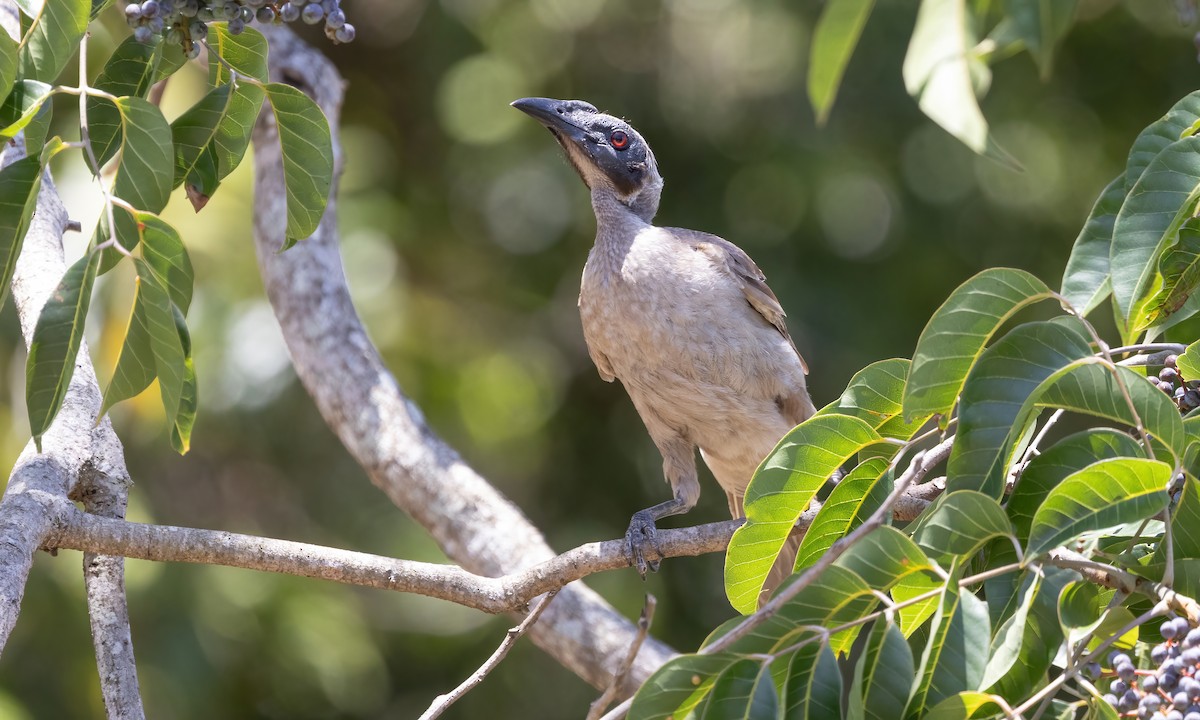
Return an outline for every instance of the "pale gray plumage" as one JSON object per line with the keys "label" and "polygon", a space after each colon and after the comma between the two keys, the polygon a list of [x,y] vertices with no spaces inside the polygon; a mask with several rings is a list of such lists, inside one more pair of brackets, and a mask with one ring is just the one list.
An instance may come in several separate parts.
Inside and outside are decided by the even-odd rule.
{"label": "pale gray plumage", "polygon": [[[597,223],[597,235],[583,272],[579,304],[584,334],[590,354],[603,380],[620,379],[663,457],[665,475],[673,490],[673,499],[634,514],[627,537],[640,572],[657,566],[653,524],[659,518],[689,511],[700,495],[694,456],[697,448],[728,497],[732,515],[742,516],[741,499],[755,469],[786,432],[816,412],[806,389],[806,366],[788,334],[784,312],[755,263],[737,246],[717,236],[690,230],[652,226],[663,184],[653,153],[637,131],[623,121],[582,102],[527,97],[512,104],[548,126],[589,188]],[[790,558],[783,558],[769,585],[790,573]]]}

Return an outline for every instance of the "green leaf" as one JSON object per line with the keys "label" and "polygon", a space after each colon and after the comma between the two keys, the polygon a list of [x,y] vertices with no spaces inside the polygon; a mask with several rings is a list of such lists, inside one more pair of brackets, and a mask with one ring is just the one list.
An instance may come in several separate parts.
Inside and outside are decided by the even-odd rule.
{"label": "green leaf", "polygon": [[980,687],[987,688],[1008,674],[1021,657],[1022,644],[1026,630],[1030,611],[1042,585],[1042,576],[1037,573],[1026,573],[1016,610],[1000,627],[992,640],[987,663]]}
{"label": "green leaf", "polygon": [[[232,77],[226,63],[240,75],[265,83],[268,77],[267,57],[268,46],[264,35],[250,27],[238,35],[229,34],[226,23],[209,23],[208,45],[216,52],[209,55],[209,82],[212,87],[232,82]],[[216,180],[221,180],[228,176],[240,163],[248,146],[253,128],[264,98],[263,88],[252,82],[244,81],[236,84],[224,117],[218,127],[214,143],[216,159]]]}
{"label": "green leaf", "polygon": [[54,82],[77,50],[90,18],[90,0],[46,0],[20,43],[20,64],[23,77],[49,83]]}
{"label": "green leaf", "polygon": [[[1172,546],[1174,558],[1178,560],[1200,558],[1200,483],[1193,477],[1185,476],[1184,486],[1177,503],[1171,514]],[[1165,543],[1159,543],[1154,558],[1156,562],[1165,562],[1167,558],[1167,548]]]}
{"label": "green leaf", "polygon": [[135,297],[125,335],[112,377],[104,392],[100,414],[102,415],[119,402],[136,396],[148,388],[156,377],[156,363],[151,342],[143,284],[139,278],[136,282]]}
{"label": "green leaf", "polygon": [[170,297],[148,264],[142,260],[135,257],[134,262],[138,279],[138,296],[145,300],[146,328],[148,334],[166,418],[171,422],[178,417],[186,370],[186,359],[172,309]]}
{"label": "green leaf", "polygon": [[947,420],[969,373],[988,341],[1006,320],[1022,308],[1034,302],[1055,297],[1049,288],[1034,276],[1022,270],[997,268],[981,272],[958,287],[934,314],[924,329],[917,343],[903,398],[903,412],[906,419],[915,419],[921,415],[940,414]]}
{"label": "green leaf", "polygon": [[1078,359],[1091,357],[1091,349],[1081,332],[1060,322],[1031,322],[1016,327],[984,352],[969,376],[962,392],[957,438],[949,459],[947,488],[951,490],[973,489],[998,498],[1003,491],[1009,456],[1032,414],[1035,395],[1043,383]]}
{"label": "green leaf", "polygon": [[682,718],[702,700],[710,691],[715,677],[740,659],[735,655],[725,653],[706,655],[684,655],[674,658],[653,673],[639,689],[635,695],[628,715],[629,720],[667,720],[675,716]]}
{"label": "green leaf", "polygon": [[1053,64],[1053,54],[1056,45],[1066,33],[1073,21],[1077,0],[1007,0],[1006,7],[1009,17],[1013,18],[1016,31],[1035,60],[1043,80],[1049,77]]}
{"label": "green leaf", "polygon": [[[997,647],[995,652],[1018,652],[1016,659],[1001,676],[998,667],[989,667],[987,681],[997,678],[990,685],[982,684],[980,688],[1004,697],[1026,697],[1037,688],[1044,686],[1045,676],[1064,640],[1057,613],[1058,599],[1066,584],[1078,578],[1076,573],[1055,568],[1044,568],[1039,590],[1034,594],[1023,623],[1012,620],[1019,608],[1018,598],[1025,598],[1019,594],[1013,599],[1013,615],[1008,617],[997,634],[1012,632],[1007,650]],[[1021,579],[1023,588],[1034,580],[1027,575]],[[1019,629],[1020,633],[1019,643],[1014,636]]]}
{"label": "green leaf", "polygon": [[18,64],[18,44],[6,33],[0,33],[0,88],[4,88],[1,92],[7,92],[13,85],[17,78]]}
{"label": "green leaf", "polygon": [[271,83],[266,86],[268,100],[275,114],[281,144],[287,207],[287,224],[285,249],[297,241],[308,237],[315,232],[324,213],[332,182],[333,164],[332,142],[328,122],[321,110],[306,94],[291,86],[279,83]]}
{"label": "green leaf", "polygon": [[836,414],[853,416],[863,420],[883,436],[908,441],[929,418],[931,413],[920,415],[911,422],[905,422],[901,416],[905,384],[911,364],[909,360],[896,358],[875,362],[855,374],[838,400],[821,409],[818,414]]}
{"label": "green leaf", "polygon": [[[985,693],[973,691],[965,691],[946,698],[939,703],[923,716],[923,720],[970,720],[974,718],[988,718],[1003,715],[1003,709],[1007,704],[1002,697]],[[1071,718],[1075,718],[1072,710]]]}
{"label": "green leaf", "polygon": [[[857,574],[841,566],[833,565],[825,570],[815,581],[805,587],[776,613],[745,636],[738,639],[726,650],[744,654],[776,653],[796,643],[797,629],[803,626],[817,626],[832,628],[861,617],[870,612],[878,605],[879,600],[873,589]],[[834,635],[830,640],[830,646],[835,655],[849,651],[858,630],[854,628]],[[719,626],[705,641],[706,646],[745,620],[741,617],[736,617]],[[782,584],[781,590],[799,581],[804,575],[793,575]]]}
{"label": "green leaf", "polygon": [[[939,606],[939,596],[935,594],[922,601],[917,601],[897,610],[901,630],[906,637],[910,636],[934,614]],[[920,574],[913,574],[904,578],[891,589],[892,599],[898,604],[907,602],[941,587],[944,583],[939,579]]]}
{"label": "green leaf", "polygon": [[788,433],[760,466],[748,486],[744,500],[746,523],[734,533],[726,554],[725,571],[726,592],[732,606],[745,614],[754,610],[767,575],[800,514],[805,510],[816,492],[836,469],[863,448],[881,440],[880,436],[866,423],[856,418],[836,415],[824,415],[811,418]]}
{"label": "green leaf", "polygon": [[910,574],[934,570],[935,566],[916,544],[905,534],[890,526],[881,526],[857,541],[836,561],[835,565],[851,570],[877,591],[885,592]]}
{"label": "green leaf", "polygon": [[929,638],[923,651],[915,685],[907,707],[907,717],[919,717],[924,709],[960,692],[978,689],[986,666],[990,636],[990,624],[985,603],[970,593],[960,594],[956,582],[950,582],[946,585],[934,618]]}
{"label": "green leaf", "polygon": [[232,84],[224,84],[212,89],[208,94],[176,120],[171,126],[175,151],[175,166],[174,185],[178,186],[186,180],[210,197],[213,191],[212,182],[215,178],[207,180],[191,177],[199,172],[202,177],[206,166],[206,153],[212,148],[220,127],[230,107],[234,88]]}
{"label": "green leaf", "polygon": [[3,264],[0,274],[0,308],[6,299],[15,269],[36,204],[41,182],[42,165],[38,156],[24,157],[0,170],[0,260]]}
{"label": "green leaf", "polygon": [[[46,102],[54,92],[52,86],[35,80],[21,80],[16,83],[0,108],[0,124],[5,125],[0,131],[0,139],[9,140],[32,122],[44,105],[49,106]],[[35,151],[30,155],[37,155]]]}
{"label": "green leaf", "polygon": [[836,659],[828,644],[824,642],[812,642],[797,649],[789,662],[788,673],[784,691],[784,720],[818,720],[841,717],[842,678]]}
{"label": "green leaf", "polygon": [[916,544],[931,557],[943,562],[956,556],[966,560],[995,538],[1013,537],[1012,525],[995,498],[970,490],[944,494],[927,510],[913,534]]}
{"label": "green leaf", "polygon": [[[1124,398],[1113,371],[1091,358],[1076,363],[1046,383],[1040,393],[1035,393],[1034,399],[1039,406],[1062,408],[1111,420],[1133,427],[1137,424],[1128,403]],[[1183,460],[1187,439],[1177,407],[1168,396],[1135,371],[1124,367],[1117,367],[1116,372],[1122,379],[1143,425],[1155,441],[1155,452],[1169,451],[1176,459]]]}
{"label": "green leaf", "polygon": [[[1140,301],[1150,292],[1157,257],[1172,240],[1182,224],[1195,210],[1200,194],[1200,137],[1189,137],[1171,144],[1154,159],[1133,187],[1115,222],[1110,257],[1113,296],[1121,317],[1130,323],[1135,322],[1134,311]],[[1130,326],[1127,336],[1132,337],[1143,327]]]}
{"label": "green leaf", "polygon": [[904,710],[914,679],[914,661],[912,652],[901,631],[894,623],[879,618],[874,624],[868,636],[867,643],[855,667],[854,679],[849,695],[849,707],[848,718],[870,720],[903,720]]}
{"label": "green leaf", "polygon": [[[122,134],[113,189],[114,194],[142,212],[158,213],[166,206],[172,189],[173,169],[170,127],[157,107],[137,96],[118,97],[116,105],[120,115]],[[125,212],[116,212],[115,217],[115,236],[126,250],[131,250],[140,243],[141,233],[136,218]],[[101,270],[107,271],[124,257],[114,249],[106,250]],[[108,239],[106,218],[103,214],[93,241],[99,243]]]}
{"label": "green leaf", "polygon": [[113,192],[143,212],[158,213],[166,206],[172,188],[173,170],[170,127],[158,108],[144,99],[132,96],[118,98],[117,105],[121,118],[123,135]]}
{"label": "green leaf", "polygon": [[818,124],[824,124],[834,103],[846,66],[857,44],[874,4],[874,0],[830,0],[822,12],[813,34],[808,73],[808,95],[816,114]]}
{"label": "green leaf", "polygon": [[1127,194],[1123,175],[1113,180],[1101,193],[1075,242],[1063,276],[1061,295],[1082,314],[1086,315],[1099,306],[1111,292],[1109,281],[1111,246],[1115,221]]}
{"label": "green leaf", "polygon": [[1200,283],[1200,221],[1191,216],[1183,223],[1178,232],[1158,256],[1157,267],[1144,296],[1137,304],[1131,316],[1131,327],[1135,329],[1147,328],[1160,325],[1182,309]]}
{"label": "green leaf", "polygon": [[83,339],[84,327],[99,259],[98,253],[88,253],[69,268],[41,311],[33,335],[26,365],[26,401],[29,414],[31,432],[40,453],[42,436],[49,428],[62,405],[75,367],[75,359]]}
{"label": "green leaf", "polygon": [[1188,345],[1184,352],[1177,356],[1177,368],[1181,375],[1188,380],[1200,380],[1200,341],[1196,341]]}
{"label": "green leaf", "polygon": [[1027,556],[1038,556],[1084,533],[1148,518],[1164,509],[1168,501],[1166,486],[1172,474],[1171,466],[1158,461],[1138,458],[1114,458],[1099,461],[1069,476],[1050,492],[1035,515],[1030,532]]}
{"label": "green leaf", "polygon": [[700,720],[719,720],[732,719],[753,720],[757,718],[776,718],[778,702],[769,664],[750,659],[743,659],[729,666],[717,677],[700,716]]}
{"label": "green leaf", "polygon": [[[130,36],[115,49],[97,78],[92,84],[97,89],[118,97],[129,96],[145,98],[155,84],[181,67],[185,59],[179,47],[166,43],[147,44],[138,41]],[[89,133],[98,162],[103,167],[119,149],[123,135],[121,114],[116,105],[108,100],[97,97],[88,97],[87,102]]]}
{"label": "green leaf", "polygon": [[190,440],[197,412],[198,400],[198,386],[191,346],[190,336],[182,315],[177,307],[173,305],[174,316],[185,358],[184,375],[180,398],[179,410],[171,428],[171,443],[174,450],[182,455],[187,453],[190,448]]}
{"label": "green leaf", "polygon": [[1144,457],[1143,452],[1137,442],[1127,434],[1109,428],[1093,428],[1062,439],[1033,458],[1023,470],[1016,485],[1005,506],[1019,540],[1023,543],[1027,541],[1035,513],[1051,490],[1068,476],[1099,460],[1121,457]]}
{"label": "green leaf", "polygon": [[1014,167],[1016,162],[990,138],[987,124],[976,100],[973,77],[990,78],[990,69],[971,52],[977,43],[965,0],[922,0],[902,70],[907,92],[916,99],[922,111],[931,119],[974,151]]}
{"label": "green leaf", "polygon": [[820,509],[804,536],[798,551],[795,569],[800,570],[813,564],[840,538],[859,526],[879,508],[890,492],[893,484],[892,475],[889,471],[889,461],[884,458],[872,458],[857,466],[839,482]]}
{"label": "green leaf", "polygon": [[185,314],[189,309],[193,291],[194,275],[191,263],[181,238],[175,229],[159,217],[150,213],[136,213],[134,217],[138,225],[141,235],[143,258],[154,272],[161,285],[165,287],[173,303]]}
{"label": "green leaf", "polygon": [[1195,91],[1181,99],[1161,118],[1145,128],[1132,145],[1124,176],[1125,189],[1130,191],[1155,158],[1170,145],[1192,133],[1188,131],[1200,117],[1200,91]]}

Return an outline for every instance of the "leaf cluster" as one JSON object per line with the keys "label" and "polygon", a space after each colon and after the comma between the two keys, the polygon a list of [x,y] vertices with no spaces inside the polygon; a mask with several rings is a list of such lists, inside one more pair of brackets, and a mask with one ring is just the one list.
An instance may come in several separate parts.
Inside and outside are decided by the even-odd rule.
{"label": "leaf cluster", "polygon": [[[21,1],[25,32],[19,43],[0,32],[0,86],[8,94],[0,108],[0,137],[11,140],[23,132],[28,155],[0,171],[0,285],[7,291],[37,200],[42,175],[51,157],[65,150],[76,150],[102,184],[106,206],[87,250],[66,272],[38,318],[27,363],[27,403],[32,433],[38,445],[61,407],[72,376],[96,277],[126,263],[133,265],[134,296],[117,365],[104,391],[104,410],[145,390],[157,379],[174,449],[186,453],[197,410],[197,381],[186,318],[193,292],[194,274],[183,239],[159,214],[180,185],[198,213],[243,159],[263,102],[272,109],[282,148],[287,204],[286,225],[287,247],[314,233],[322,217],[332,183],[333,159],[329,125],[318,105],[291,85],[268,81],[267,40],[254,29],[231,34],[227,23],[210,23],[207,36],[208,91],[171,123],[150,98],[152,89],[180,70],[186,62],[180,46],[157,39],[147,44],[130,37],[116,48],[94,79],[89,79],[84,48],[88,25],[110,3],[85,0]],[[52,97],[62,94],[80,97],[79,140],[47,139]],[[54,84],[74,55],[80,55],[79,85],[72,88]]]}

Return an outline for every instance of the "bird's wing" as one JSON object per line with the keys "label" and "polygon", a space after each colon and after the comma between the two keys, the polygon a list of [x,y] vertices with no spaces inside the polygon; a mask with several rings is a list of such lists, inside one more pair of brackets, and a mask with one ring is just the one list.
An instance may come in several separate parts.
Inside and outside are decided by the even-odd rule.
{"label": "bird's wing", "polygon": [[683,230],[680,234],[689,240],[693,248],[708,255],[718,268],[723,268],[739,286],[749,304],[787,339],[799,359],[804,372],[808,373],[807,363],[797,350],[786,326],[786,314],[776,296],[766,283],[765,275],[745,252],[734,244],[717,236],[700,232]]}

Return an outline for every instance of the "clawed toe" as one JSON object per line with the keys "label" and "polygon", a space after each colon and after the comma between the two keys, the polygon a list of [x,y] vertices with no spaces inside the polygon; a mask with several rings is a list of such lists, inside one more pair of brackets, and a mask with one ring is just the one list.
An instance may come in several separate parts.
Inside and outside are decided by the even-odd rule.
{"label": "clawed toe", "polygon": [[648,511],[640,511],[632,517],[626,536],[632,563],[644,580],[647,571],[658,572],[661,560],[661,555],[657,545],[655,519]]}

